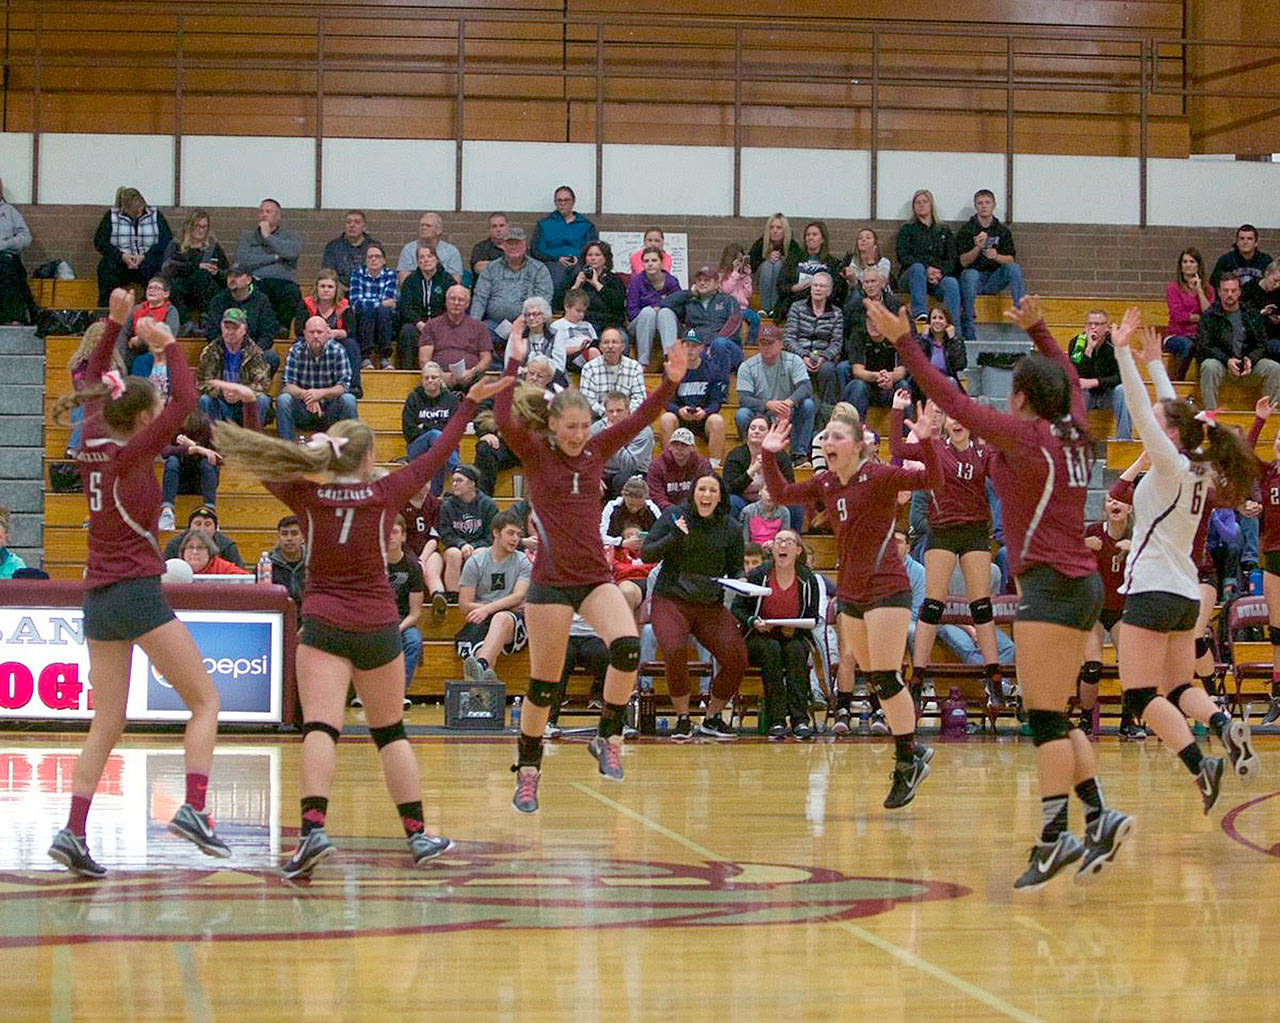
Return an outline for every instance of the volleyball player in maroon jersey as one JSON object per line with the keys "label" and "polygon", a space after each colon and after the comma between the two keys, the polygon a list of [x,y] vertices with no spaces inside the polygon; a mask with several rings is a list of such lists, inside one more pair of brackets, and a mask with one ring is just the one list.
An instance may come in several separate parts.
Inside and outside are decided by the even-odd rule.
{"label": "volleyball player in maroon jersey", "polygon": [[[668,355],[662,384],[628,417],[590,437],[592,413],[588,400],[573,386],[558,392],[551,399],[539,388],[524,387],[499,394],[494,403],[495,417],[506,442],[523,463],[528,497],[532,507],[528,520],[540,539],[525,610],[532,673],[520,722],[513,807],[523,813],[537,812],[544,728],[559,684],[573,614],[577,611],[606,644],[610,655],[598,732],[587,747],[605,778],[622,779],[621,752],[624,708],[634,688],[640,650],[634,615],[612,575],[599,538],[603,464],[657,415],[673,395],[686,370],[686,346],[678,343]],[[524,359],[527,343],[518,320],[508,345],[506,375],[513,378]]]}
{"label": "volleyball player in maroon jersey", "polygon": [[160,582],[165,566],[156,537],[163,495],[155,476],[155,459],[197,404],[195,380],[183,352],[165,327],[143,317],[135,328],[150,345],[164,340],[172,396],[166,405],[150,380],[107,372],[120,328],[129,322],[134,301],[130,292],[117,288],[109,298],[109,321],[85,368],[86,387],[57,403],[55,419],[77,405],[84,405],[84,443],[75,457],[89,505],[88,563],[85,575],[84,632],[89,651],[93,704],[93,719],[73,776],[71,809],[67,826],[58,833],[49,850],[50,856],[81,876],[100,878],[107,872],[89,856],[84,824],[105,763],[124,728],[133,645],[141,646],[157,672],[174,688],[191,712],[184,734],[186,797],[168,827],[211,856],[230,856],[204,808],[221,702],[197,647],[166,601]]}
{"label": "volleyball player in maroon jersey", "polygon": [[[1269,619],[1269,638],[1272,649],[1273,671],[1269,707],[1261,723],[1268,726],[1280,719],[1280,433],[1273,442],[1273,460],[1263,463],[1260,482],[1262,507],[1259,542],[1259,555],[1263,570],[1263,584]],[[1255,418],[1248,437],[1251,446],[1256,446],[1266,421],[1275,411],[1268,397],[1262,397],[1255,406]]]}
{"label": "volleyball player in maroon jersey", "polygon": [[[990,473],[1000,498],[1011,571],[1018,584],[1020,600],[1014,627],[1017,673],[1037,754],[1042,806],[1042,830],[1029,855],[1029,865],[1013,886],[1025,890],[1039,888],[1071,862],[1081,861],[1076,878],[1086,880],[1109,863],[1133,825],[1129,817],[1105,807],[1088,738],[1068,720],[1067,709],[1083,659],[1085,643],[1102,607],[1102,590],[1094,555],[1083,543],[1083,522],[1092,454],[1077,372],[1047,329],[1038,297],[1028,296],[1007,316],[1031,336],[1037,351],[1021,359],[1014,370],[1008,413],[993,410],[968,398],[926,358],[914,339],[907,315],[893,316],[881,303],[866,302],[867,314],[893,343],[912,380],[949,415],[961,421],[995,448]],[[1069,794],[1073,786],[1086,808],[1085,842],[1067,830]]]}
{"label": "volleyball player in maroon jersey", "polygon": [[[895,742],[895,762],[885,808],[898,808],[912,801],[921,782],[928,776],[932,752],[915,743],[916,713],[909,693],[904,687],[901,670],[911,618],[910,582],[894,541],[899,492],[935,488],[942,484],[942,467],[930,417],[922,417],[916,433],[921,442],[916,452],[925,469],[893,466],[870,459],[859,418],[837,408],[824,431],[823,450],[827,469],[800,483],[787,483],[774,456],[762,459],[766,487],[777,504],[823,505],[836,538],[838,554],[837,599],[841,663],[854,660],[866,670],[868,682],[874,689]],[[787,447],[791,424],[785,420],[773,424],[763,443],[763,451],[775,454]]]}
{"label": "volleyball player in maroon jersey", "polygon": [[[931,492],[927,513],[928,533],[924,558],[926,595],[918,614],[912,654],[914,686],[917,702],[929,665],[937,630],[944,612],[951,578],[958,562],[964,577],[978,648],[983,655],[989,708],[993,714],[1004,701],[1002,674],[998,659],[991,591],[991,516],[986,491],[991,449],[971,436],[969,429],[957,420],[947,417],[942,425],[944,439],[936,445],[942,466],[943,483]],[[919,446],[903,440],[903,413],[910,403],[910,392],[903,390],[894,394],[890,431],[890,453],[900,459],[916,459]]]}
{"label": "volleyball player in maroon jersey", "polygon": [[324,828],[348,684],[353,684],[363,704],[370,735],[378,749],[387,788],[398,810],[415,867],[448,850],[451,841],[425,832],[418,764],[403,727],[404,670],[397,608],[386,570],[387,537],[398,512],[445,464],[480,402],[506,388],[510,382],[480,379],[471,388],[430,451],[403,467],[375,480],[374,432],[359,420],[340,420],[303,446],[220,422],[214,427],[217,446],[227,460],[239,463],[294,512],[306,533],[307,570],[295,671],[304,718],[301,773],[301,835],[299,844],[282,869],[286,879],[309,875],[318,862],[335,851]]}

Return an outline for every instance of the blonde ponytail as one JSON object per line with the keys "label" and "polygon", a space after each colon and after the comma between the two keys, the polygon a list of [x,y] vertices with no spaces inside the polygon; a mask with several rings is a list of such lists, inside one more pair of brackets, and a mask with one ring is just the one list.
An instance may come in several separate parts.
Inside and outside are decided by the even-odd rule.
{"label": "blonde ponytail", "polygon": [[325,430],[326,436],[346,442],[336,446],[340,449],[336,454],[334,445],[322,442],[299,444],[262,433],[245,429],[227,421],[214,423],[214,440],[216,449],[226,460],[237,464],[261,479],[282,480],[324,472],[348,474],[356,471],[374,446],[374,433],[366,424],[358,420],[340,420]]}

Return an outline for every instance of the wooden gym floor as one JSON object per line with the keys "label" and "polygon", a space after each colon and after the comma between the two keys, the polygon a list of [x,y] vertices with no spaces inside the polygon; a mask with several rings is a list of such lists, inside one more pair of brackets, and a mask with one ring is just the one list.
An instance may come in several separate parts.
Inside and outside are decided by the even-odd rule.
{"label": "wooden gym floor", "polygon": [[578,740],[551,744],[546,755],[541,814],[527,818],[511,811],[511,737],[416,737],[430,828],[453,837],[457,848],[423,871],[412,871],[367,738],[343,738],[328,827],[340,849],[307,884],[286,885],[273,868],[292,846],[298,799],[296,738],[236,737],[219,746],[210,806],[235,855],[229,862],[208,860],[163,829],[182,796],[181,749],[176,737],[132,736],[112,758],[90,818],[90,848],[112,872],[105,882],[78,882],[46,859],[45,848],[64,818],[78,735],[42,734],[0,740],[0,1020],[54,1020],[542,1020],[1064,1020],[1193,1019],[1229,1013],[1234,1020],[1274,1018],[1274,954],[1280,935],[1280,740],[1261,737],[1262,780],[1246,791],[1233,776],[1209,818],[1180,764],[1153,740],[1139,746],[1105,738],[1096,746],[1108,800],[1135,815],[1139,826],[1111,869],[1089,887],[1062,876],[1038,894],[1012,893],[1040,815],[1031,745],[1015,736],[938,744],[931,777],[905,811],[883,811],[892,747],[882,741],[636,743],[628,747],[622,785],[600,779]]}

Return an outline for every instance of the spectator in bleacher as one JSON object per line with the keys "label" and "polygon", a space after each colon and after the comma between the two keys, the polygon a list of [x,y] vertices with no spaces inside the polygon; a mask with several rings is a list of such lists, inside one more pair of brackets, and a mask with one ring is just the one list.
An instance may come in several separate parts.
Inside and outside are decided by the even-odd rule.
{"label": "spectator in bleacher", "polygon": [[857,232],[854,250],[846,254],[840,265],[840,274],[847,286],[846,306],[854,301],[860,305],[863,298],[868,296],[862,291],[862,279],[867,272],[873,270],[879,274],[884,285],[891,279],[891,261],[881,253],[877,232],[872,227],[862,227]]}
{"label": "spectator in bleacher", "polygon": [[1180,380],[1184,378],[1194,351],[1199,322],[1216,298],[1216,290],[1205,278],[1203,260],[1198,250],[1192,247],[1184,249],[1179,256],[1175,279],[1166,285],[1166,300],[1168,311],[1168,322],[1162,349],[1181,360],[1174,377]]}
{"label": "spectator in bleacher", "polygon": [[[888,276],[877,267],[868,267],[864,269],[857,289],[851,289],[842,309],[846,351],[850,339],[855,333],[865,334],[866,312],[863,299],[880,302],[895,314],[902,304],[901,300],[888,289]],[[837,368],[841,391],[851,378],[847,355],[843,354]]]}
{"label": "spectator in bleacher", "polygon": [[489,526],[499,509],[493,499],[480,489],[480,475],[474,466],[463,464],[454,469],[451,481],[451,492],[443,498],[437,520],[439,549],[428,561],[426,576],[435,611],[443,615],[446,608],[446,592],[457,593],[464,562],[490,538]]}
{"label": "spectator in bleacher", "polygon": [[786,736],[788,718],[793,738],[812,739],[815,733],[809,714],[810,696],[809,674],[811,646],[805,631],[790,627],[772,627],[765,624],[769,620],[792,619],[818,620],[822,587],[815,574],[807,565],[799,533],[789,527],[777,532],[770,560],[747,573],[747,582],[771,588],[772,594],[764,597],[735,596],[732,610],[744,634],[749,665],[760,668],[765,701],[764,711],[770,740]]}
{"label": "spectator in bleacher", "polygon": [[[428,320],[419,338],[418,360],[420,365],[434,360],[444,371],[446,385],[456,390],[465,390],[480,375],[486,371],[493,359],[494,351],[490,333],[482,322],[468,315],[467,310],[472,294],[462,285],[452,285],[446,293],[444,314]],[[454,374],[454,367],[461,362],[464,368],[459,374]]]}
{"label": "spectator in bleacher", "polygon": [[[86,373],[90,354],[95,351],[105,326],[104,321],[97,321],[86,329],[80,343],[68,362],[68,370],[73,392],[79,393],[87,384]],[[80,448],[83,423],[83,405],[76,405],[72,410],[69,418],[71,431],[65,455],[68,459],[72,459]],[[111,363],[108,368],[122,374],[127,373],[119,347],[114,345],[111,355]]]}
{"label": "spectator in bleacher", "polygon": [[149,379],[163,401],[167,402],[170,396],[169,371],[167,362],[166,335],[153,331],[147,333],[147,340],[145,350],[135,356],[129,370],[130,375]]}
{"label": "spectator in bleacher", "polygon": [[737,373],[737,396],[739,407],[735,414],[735,425],[739,437],[744,436],[749,422],[755,414],[766,413],[775,418],[789,418],[792,423],[792,460],[794,464],[808,463],[808,449],[813,434],[816,410],[809,374],[802,359],[794,353],[783,351],[783,330],[774,326],[761,330],[758,352],[740,364]]}
{"label": "spectator in bleacher", "polygon": [[[763,471],[761,466],[762,443],[770,425],[769,417],[764,412],[755,412],[750,415],[745,431],[740,430],[738,435],[745,438],[744,442],[730,451],[725,460],[723,474],[732,512],[739,517],[745,506],[759,499],[763,486]],[[784,477],[790,482],[794,482],[794,472],[789,455],[785,452],[778,452],[777,460]]]}
{"label": "spectator in bleacher", "polygon": [[355,327],[355,319],[347,298],[343,296],[343,287],[334,270],[323,268],[318,272],[312,294],[304,296],[294,326],[295,335],[300,337],[304,333],[306,321],[315,315],[325,320],[330,329],[330,337],[341,344],[346,352],[352,369],[351,393],[358,399],[363,397],[360,369],[361,363],[360,350]]}
{"label": "spectator in bleacher", "polygon": [[[282,228],[282,208],[276,200],[268,198],[261,201],[258,207],[258,220],[256,228],[242,232],[238,238],[235,262],[251,274],[272,305],[275,319],[277,336],[283,336],[297,316],[301,302],[301,294],[297,281],[298,260],[301,252],[301,240],[297,234]],[[251,329],[251,336],[265,350],[262,340]]]}
{"label": "spectator in bleacher", "polygon": [[[179,333],[179,311],[170,301],[170,288],[168,282],[158,275],[147,282],[143,301],[136,306],[128,323],[121,329],[119,342],[128,369],[132,374],[135,361],[148,350],[148,345],[137,333],[137,321],[145,317],[166,325],[175,338]],[[148,371],[144,370],[134,375],[146,376]]]}
{"label": "spectator in bleacher", "polygon": [[[652,463],[655,438],[653,429],[646,425],[608,459],[603,468],[602,481],[605,487],[604,496],[608,500],[616,497],[627,482],[638,476],[642,477],[647,474]],[[627,395],[621,392],[610,392],[605,399],[605,415],[591,424],[589,435],[593,436],[602,430],[625,419],[632,410]]]}
{"label": "spectator in bleacher", "polygon": [[433,484],[429,481],[410,497],[400,512],[407,524],[405,545],[419,561],[425,571],[429,556],[437,550],[436,527],[441,500],[430,492]]}
{"label": "spectator in bleacher", "polygon": [[684,502],[692,490],[695,482],[701,476],[714,474],[710,461],[696,451],[694,434],[686,427],[679,427],[672,433],[659,457],[653,461],[647,474],[647,482],[650,499],[662,510]]}
{"label": "spectator in bleacher", "polygon": [[1130,420],[1109,328],[1109,318],[1103,310],[1092,310],[1086,316],[1085,329],[1067,342],[1067,353],[1079,375],[1079,385],[1083,392],[1088,409],[1110,409],[1115,417],[1115,438],[1127,440],[1132,437]]}
{"label": "spectator in bleacher", "polygon": [[645,533],[638,525],[628,525],[623,528],[620,544],[608,547],[605,556],[609,560],[613,580],[618,586],[634,615],[644,600],[647,580],[656,565],[643,560],[641,550]]}
{"label": "spectator in bleacher", "polygon": [[565,294],[572,289],[582,291],[588,300],[585,319],[595,328],[597,335],[608,326],[626,327],[626,290],[621,280],[614,272],[612,247],[606,242],[592,239],[583,246],[579,260],[569,267],[555,293],[553,305],[563,308]]}
{"label": "spectator in bleacher", "polygon": [[[936,306],[930,310],[925,328],[917,333],[917,339],[922,349],[933,365],[956,382],[957,386],[963,388],[959,374],[967,367],[967,354],[964,341],[957,335],[956,328],[945,306]],[[916,400],[923,400],[923,394],[915,393]]]}
{"label": "spectator in bleacher", "polygon": [[640,406],[646,394],[643,369],[637,361],[624,354],[626,343],[622,330],[610,327],[600,334],[598,345],[601,357],[590,361],[583,367],[579,387],[591,406],[594,416],[604,416],[606,398],[612,391],[624,394],[631,412]]}
{"label": "spectator in bleacher", "polygon": [[470,255],[469,264],[473,280],[478,277],[489,263],[502,257],[501,245],[509,229],[509,220],[505,213],[495,212],[488,217],[488,236],[473,247]]}
{"label": "spectator in bleacher", "polygon": [[748,252],[751,268],[756,277],[762,315],[774,318],[779,296],[778,279],[784,264],[788,259],[801,259],[804,251],[792,236],[789,220],[779,211],[766,220],[762,236],[755,240]]}
{"label": "spectator in bleacher", "polygon": [[348,298],[353,314],[362,359],[361,369],[391,369],[392,365],[390,357],[394,352],[396,344],[396,316],[397,292],[395,271],[386,264],[386,256],[380,244],[371,241],[365,249],[364,266],[351,269]]}
{"label": "spectator in bleacher", "polygon": [[690,689],[687,666],[687,650],[690,637],[696,637],[713,656],[717,666],[699,733],[718,739],[733,739],[737,735],[723,720],[720,713],[737,691],[747,664],[747,651],[735,620],[724,603],[724,591],[715,580],[720,577],[740,578],[743,574],[743,541],[737,521],[729,514],[728,499],[718,475],[701,473],[684,502],[666,509],[643,541],[641,556],[646,563],[662,562],[651,601],[650,622],[663,656],[669,692],[678,720],[671,737],[680,742],[694,735],[689,716]]}
{"label": "spectator in bleacher", "polygon": [[1280,354],[1272,353],[1268,347],[1266,324],[1259,313],[1241,304],[1242,288],[1239,279],[1229,272],[1219,279],[1217,300],[1204,314],[1198,326],[1196,344],[1203,407],[1216,410],[1220,385],[1227,374],[1242,380],[1250,379],[1260,383],[1264,394],[1275,404],[1280,404]]}
{"label": "spectator in bleacher", "polygon": [[599,356],[599,352],[596,343],[598,339],[596,328],[587,318],[589,306],[589,297],[586,292],[576,288],[570,290],[563,296],[564,306],[564,315],[550,323],[550,328],[558,351],[563,352],[565,363],[579,369]]}
{"label": "spectator in bleacher", "polygon": [[530,245],[532,258],[545,264],[550,273],[553,291],[557,289],[587,243],[598,238],[596,227],[591,221],[574,210],[576,197],[572,188],[564,184],[554,191],[555,211],[541,218],[535,225]]}
{"label": "spectator in bleacher", "polygon": [[443,222],[439,214],[434,212],[427,212],[420,217],[417,238],[405,244],[399,254],[396,265],[398,283],[402,286],[407,277],[419,266],[419,251],[425,245],[435,253],[439,264],[454,283],[461,283],[463,271],[461,255],[457,247],[442,238]]}
{"label": "spectator in bleacher", "polygon": [[196,508],[190,513],[186,529],[172,538],[163,550],[165,559],[180,557],[182,542],[193,533],[202,533],[212,541],[219,556],[242,568],[244,563],[237,546],[231,538],[219,530],[218,514],[215,506],[206,504]]}
{"label": "spectator in bleacher", "polygon": [[216,546],[210,538],[202,533],[189,533],[181,543],[180,556],[191,568],[194,575],[235,575],[242,576],[250,574],[247,569],[238,566],[220,556]]}
{"label": "spectator in bleacher", "polygon": [[637,360],[642,367],[649,367],[654,334],[658,334],[664,354],[674,344],[678,334],[679,324],[675,313],[665,306],[665,300],[681,291],[678,280],[662,267],[662,250],[647,246],[641,254],[643,272],[633,275],[628,285],[627,298],[628,328],[636,343]]}
{"label": "spectator in bleacher", "polygon": [[553,279],[546,266],[537,260],[528,258],[525,233],[522,228],[511,226],[501,244],[504,258],[490,262],[476,280],[469,313],[473,319],[483,322],[489,328],[493,350],[499,350],[506,340],[496,331],[500,324],[512,322],[521,314],[525,300],[536,295],[550,301],[553,294]]}
{"label": "spectator in bleacher", "polygon": [[223,314],[230,308],[242,309],[246,316],[248,337],[265,353],[272,350],[275,337],[280,331],[270,299],[257,285],[247,268],[237,263],[228,268],[226,279],[227,287],[212,298],[204,319],[206,340],[212,341],[220,337]]}
{"label": "spectator in bleacher", "polygon": [[[522,314],[512,324],[512,329],[503,352],[502,361],[503,366],[508,361],[512,340],[524,338],[526,351],[525,366],[534,358],[540,356],[546,359],[552,366],[554,379],[563,385],[567,385],[566,367],[568,359],[565,339],[573,330],[565,330],[558,335],[552,328],[550,304],[540,296],[532,296],[524,301]],[[585,309],[585,296],[578,311]],[[583,324],[590,331],[591,325]]]}
{"label": "spectator in bleacher", "polygon": [[742,528],[744,542],[756,543],[766,555],[771,555],[775,538],[781,530],[799,528],[793,525],[789,508],[778,505],[773,501],[766,487],[762,487],[756,501],[746,505],[738,515]]}
{"label": "spectator in bleacher", "polygon": [[366,233],[366,215],[360,210],[350,210],[344,215],[344,232],[326,244],[322,257],[322,267],[335,271],[343,285],[349,287],[352,272],[365,266],[367,252],[370,246],[382,247],[379,242]]}
{"label": "spectator in bleacher", "polygon": [[1008,289],[1015,307],[1020,302],[1025,292],[1022,270],[1016,259],[1016,249],[1011,230],[994,216],[996,202],[994,194],[990,189],[980,189],[973,196],[975,213],[955,234],[955,247],[960,268],[961,318],[960,322],[962,338],[966,341],[976,341],[976,296],[992,295]]}
{"label": "spectator in bleacher", "polygon": [[662,305],[674,313],[684,332],[696,332],[711,351],[717,340],[722,338],[732,344],[733,350],[725,372],[735,371],[741,361],[742,353],[739,335],[742,322],[741,311],[736,300],[719,290],[719,275],[716,268],[705,264],[695,272],[690,287],[667,296]]}
{"label": "spectator in bleacher", "polygon": [[1242,286],[1262,275],[1271,261],[1271,257],[1258,249],[1259,231],[1253,224],[1243,224],[1237,229],[1234,246],[1217,260],[1209,281],[1215,288],[1220,287],[1222,278],[1228,274],[1233,274]]}
{"label": "spectator in bleacher", "polygon": [[11,579],[16,571],[27,568],[25,561],[8,547],[11,528],[11,513],[8,507],[0,506],[0,579]]}
{"label": "spectator in bleacher", "polygon": [[[480,476],[480,487],[485,493],[493,495],[499,472],[521,466],[521,461],[498,430],[496,420],[491,410],[481,410],[475,418],[476,448],[475,467]],[[523,380],[530,385],[548,391],[554,384],[552,363],[544,356],[533,356],[526,362],[523,372]]]}
{"label": "spectator in bleacher", "polygon": [[687,354],[687,370],[665,410],[659,417],[658,428],[665,447],[678,426],[707,441],[712,469],[718,471],[725,456],[725,422],[719,411],[727,395],[729,379],[720,362],[706,357],[703,342],[695,331],[690,330],[683,341]]}
{"label": "spectator in bleacher", "polygon": [[960,319],[960,289],[956,276],[956,243],[949,228],[937,220],[936,207],[930,190],[922,189],[915,192],[912,199],[913,218],[900,228],[896,240],[896,254],[900,269],[900,280],[908,289],[913,317],[927,313],[929,295],[939,298],[948,308],[954,322]]}
{"label": "spectator in bleacher", "polygon": [[142,286],[153,277],[159,274],[172,234],[166,219],[159,210],[149,206],[139,191],[131,187],[122,187],[117,190],[113,206],[105,212],[95,232],[94,246],[101,256],[97,268],[98,306],[107,306],[110,292],[117,287]]}
{"label": "spectator in bleacher", "polygon": [[419,625],[425,591],[423,571],[417,559],[405,546],[407,527],[405,517],[397,514],[388,533],[385,557],[388,575],[400,618],[398,625],[401,649],[404,657],[405,709],[409,706],[408,692],[422,655],[423,638]]}
{"label": "spectator in bleacher", "polygon": [[1262,276],[1248,283],[1242,290],[1242,304],[1257,311],[1262,317],[1266,325],[1268,339],[1273,342],[1280,339],[1280,260],[1272,260]]}
{"label": "spectator in bleacher", "polygon": [[833,282],[833,303],[842,304],[845,297],[844,279],[840,275],[840,261],[830,253],[828,229],[824,221],[812,221],[805,226],[802,237],[801,252],[788,257],[783,263],[777,282],[778,300],[774,308],[773,319],[784,321],[792,304],[806,297],[814,275],[820,272],[828,272]]}
{"label": "spectator in bleacher", "polygon": [[357,415],[357,398],[350,392],[351,368],[344,346],[330,337],[330,329],[323,319],[316,315],[306,322],[303,337],[290,348],[285,366],[282,389],[276,399],[277,425],[278,435],[285,440],[294,440],[298,428],[320,431],[340,419],[354,419]]}
{"label": "spectator in bleacher", "polygon": [[865,318],[847,340],[845,347],[845,359],[849,366],[850,381],[842,390],[842,399],[855,407],[861,420],[865,422],[868,408],[872,405],[879,407],[891,407],[893,394],[906,376],[906,369],[900,362],[893,346],[883,335],[872,319]]}
{"label": "spectator in bleacher", "polygon": [[203,209],[195,209],[187,216],[179,236],[171,240],[165,251],[160,274],[170,283],[172,300],[180,311],[185,333],[199,334],[201,322],[214,296],[225,287],[225,277],[229,262],[225,252],[212,233],[210,213]]}
{"label": "spectator in bleacher", "polygon": [[415,266],[410,272],[399,276],[401,281],[396,311],[398,327],[397,361],[400,369],[411,369],[417,366],[417,352],[420,337],[428,321],[444,312],[447,290],[457,282],[441,263],[436,249],[425,243],[418,243]]}
{"label": "spectator in bleacher", "polygon": [[823,403],[834,404],[840,395],[837,367],[842,351],[844,334],[842,311],[831,303],[835,280],[825,270],[814,273],[807,294],[791,304],[786,317],[784,332],[784,349],[800,357],[811,377],[815,394]]}
{"label": "spectator in bleacher", "polygon": [[647,534],[662,512],[657,504],[649,498],[646,483],[640,476],[633,476],[622,484],[619,495],[606,503],[603,508],[600,527],[602,544],[607,547],[624,547],[638,556],[642,545],[643,535],[628,541],[623,532],[632,527],[638,529],[641,534]]}
{"label": "spectator in bleacher", "polygon": [[657,227],[650,227],[644,233],[641,247],[632,253],[629,261],[630,275],[635,275],[643,272],[642,256],[645,248],[653,247],[658,249],[661,253],[662,259],[661,264],[663,271],[670,272],[672,264],[672,257],[665,249],[665,236],[663,230]]}
{"label": "spectator in bleacher", "polygon": [[520,548],[523,531],[517,517],[509,511],[494,514],[489,525],[490,545],[477,549],[463,567],[459,585],[458,608],[467,621],[455,636],[456,652],[463,661],[463,674],[466,681],[497,681],[496,666],[500,654],[514,655],[525,646],[527,638],[522,607],[530,584],[532,567],[530,560]]}
{"label": "spectator in bleacher", "polygon": [[741,246],[736,243],[729,243],[722,252],[718,268],[718,278],[720,291],[732,298],[738,303],[740,315],[748,324],[747,346],[754,346],[758,337],[760,322],[760,316],[750,306],[753,285],[749,259]]}
{"label": "spectator in bleacher", "polygon": [[[424,455],[439,438],[450,418],[455,414],[459,402],[456,394],[445,386],[443,372],[438,364],[432,360],[421,368],[421,381],[407,397],[402,410],[402,432],[407,444],[407,458],[412,460]],[[431,493],[440,495],[446,469],[442,469],[432,481]],[[451,455],[446,468],[451,473],[460,460],[456,449]]]}
{"label": "spectator in bleacher", "polygon": [[21,254],[32,243],[32,235],[21,213],[3,197],[3,183],[0,181],[0,324],[33,324],[38,310],[34,300]]}
{"label": "spectator in bleacher", "polygon": [[304,593],[307,561],[303,531],[297,516],[290,514],[278,520],[276,543],[270,553],[272,583],[287,588],[290,597],[300,608]]}
{"label": "spectator in bleacher", "polygon": [[201,389],[200,408],[211,421],[230,420],[244,427],[243,403],[234,395],[225,392],[210,381],[227,380],[242,383],[254,389],[258,409],[258,424],[265,424],[271,400],[267,393],[274,370],[262,352],[247,336],[247,319],[242,309],[230,308],[223,313],[221,336],[205,346],[200,355],[196,371],[197,386]]}

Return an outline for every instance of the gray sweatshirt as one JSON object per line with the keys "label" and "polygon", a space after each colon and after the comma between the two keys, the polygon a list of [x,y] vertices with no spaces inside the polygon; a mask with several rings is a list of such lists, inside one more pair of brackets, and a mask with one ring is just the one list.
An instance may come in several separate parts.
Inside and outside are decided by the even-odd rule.
{"label": "gray sweatshirt", "polygon": [[19,253],[32,243],[32,235],[20,212],[8,202],[0,200],[0,251]]}
{"label": "gray sweatshirt", "polygon": [[264,239],[257,227],[240,233],[236,251],[236,262],[243,264],[256,278],[272,278],[297,282],[297,267],[301,249],[301,242],[297,234],[278,228]]}
{"label": "gray sweatshirt", "polygon": [[505,320],[513,321],[522,314],[524,301],[528,298],[537,295],[551,302],[553,288],[549,271],[543,263],[527,257],[524,264],[519,270],[511,270],[505,259],[492,260],[476,280],[470,314],[474,319],[498,322]]}

